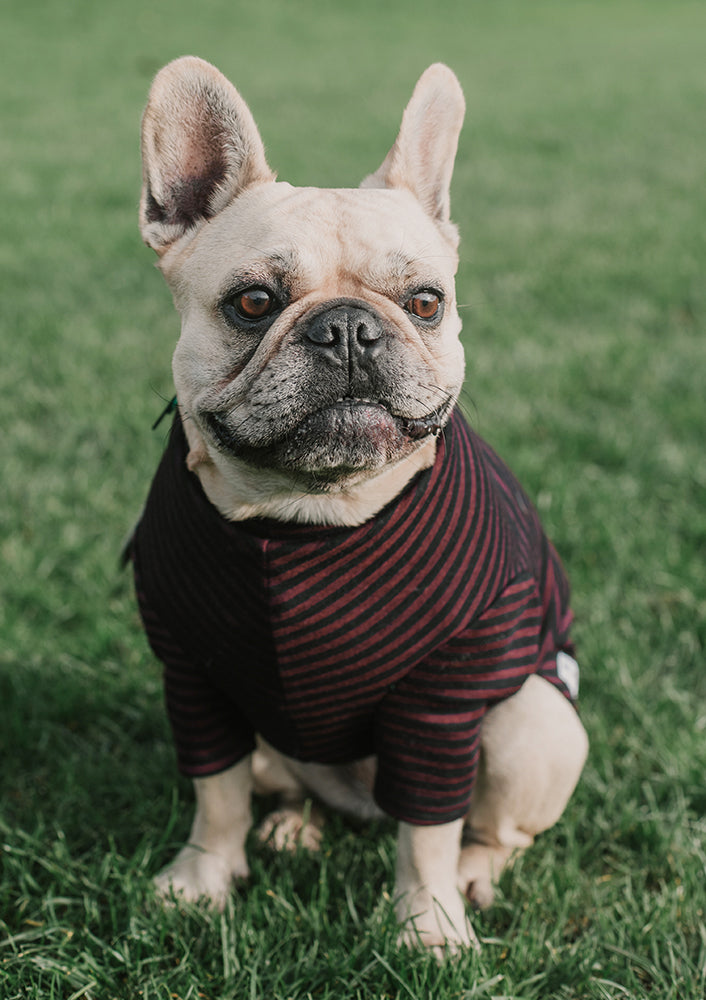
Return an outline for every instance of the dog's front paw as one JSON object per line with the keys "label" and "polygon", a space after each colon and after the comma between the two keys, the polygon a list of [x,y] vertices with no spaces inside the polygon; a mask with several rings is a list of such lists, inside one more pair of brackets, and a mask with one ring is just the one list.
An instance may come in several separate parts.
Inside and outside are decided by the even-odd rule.
{"label": "dog's front paw", "polygon": [[395,908],[397,917],[401,924],[399,943],[410,948],[422,947],[431,950],[440,960],[446,956],[468,948],[479,950],[479,943],[468,917],[465,906],[460,894],[455,893],[442,902],[434,897],[425,889],[421,889],[414,894],[401,897],[397,902]]}
{"label": "dog's front paw", "polygon": [[224,907],[234,882],[247,880],[249,873],[247,863],[244,858],[229,861],[221,855],[207,851],[193,845],[186,845],[180,851],[172,863],[160,872],[153,881],[159,897],[166,901],[174,901],[176,897],[191,902],[203,899],[221,911]]}

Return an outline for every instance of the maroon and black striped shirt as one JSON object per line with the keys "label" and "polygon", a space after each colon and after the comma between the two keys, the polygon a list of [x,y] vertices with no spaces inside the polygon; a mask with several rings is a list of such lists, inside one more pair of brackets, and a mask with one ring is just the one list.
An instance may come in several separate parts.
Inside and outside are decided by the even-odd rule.
{"label": "maroon and black striped shirt", "polygon": [[571,651],[568,583],[554,549],[543,534],[536,512],[507,468],[456,411],[439,441],[436,461],[375,517],[356,528],[337,528],[255,520],[229,523],[208,501],[196,476],[186,469],[187,445],[178,415],[131,546],[140,608],[152,649],[165,665],[166,699],[182,773],[203,777],[228,768],[253,750],[256,732],[285,754],[307,761],[342,763],[377,753],[376,800],[389,815],[416,824],[446,823],[466,813],[477,766],[480,726],[487,707],[517,691],[527,676],[538,671],[569,696],[555,669],[558,650]]}

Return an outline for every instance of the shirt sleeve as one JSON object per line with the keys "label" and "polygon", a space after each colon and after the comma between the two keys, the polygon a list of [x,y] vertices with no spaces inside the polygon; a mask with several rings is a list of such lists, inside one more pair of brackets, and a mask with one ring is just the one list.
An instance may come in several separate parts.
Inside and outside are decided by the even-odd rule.
{"label": "shirt sleeve", "polygon": [[419,825],[441,824],[460,818],[467,812],[479,763],[482,719],[489,705],[518,691],[525,679],[537,669],[542,620],[541,600],[535,580],[528,574],[511,580],[487,609],[435,654],[413,669],[411,673],[389,691],[376,716],[376,748],[378,755],[378,772],[375,793],[379,805],[392,817]]}
{"label": "shirt sleeve", "polygon": [[237,709],[210,680],[206,666],[197,664],[183,651],[147,604],[138,587],[140,610],[151,648],[165,668],[163,673],[166,705],[176,747],[179,771],[189,777],[204,777],[221,772],[241,760],[255,748],[255,740],[251,725]]}

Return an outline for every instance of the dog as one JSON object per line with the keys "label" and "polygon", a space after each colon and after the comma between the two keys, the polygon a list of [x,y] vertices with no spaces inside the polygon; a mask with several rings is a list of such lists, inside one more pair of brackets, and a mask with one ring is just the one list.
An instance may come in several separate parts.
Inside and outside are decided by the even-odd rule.
{"label": "dog", "polygon": [[182,772],[195,782],[196,811],[189,842],[155,881],[161,896],[224,904],[234,880],[246,879],[252,792],[281,793],[283,808],[264,826],[274,843],[318,844],[319,816],[302,809],[307,797],[362,819],[385,815],[398,821],[394,903],[403,943],[442,952],[477,945],[467,904],[488,905],[501,868],[560,817],[581,774],[589,743],[575,708],[578,670],[570,637],[569,589],[564,570],[529,501],[505,465],[467,425],[457,406],[465,372],[455,291],[458,233],[450,218],[449,186],[466,105],[453,71],[438,63],[422,74],[406,107],[397,139],[380,167],[355,189],[296,188],[275,179],[250,110],[230,82],[208,63],[187,56],[164,66],[153,82],[142,124],[143,187],[139,219],[143,238],[156,252],[182,322],[172,366],[178,403],[171,434],[130,547],[141,614],[152,649],[164,663],[167,706]]}

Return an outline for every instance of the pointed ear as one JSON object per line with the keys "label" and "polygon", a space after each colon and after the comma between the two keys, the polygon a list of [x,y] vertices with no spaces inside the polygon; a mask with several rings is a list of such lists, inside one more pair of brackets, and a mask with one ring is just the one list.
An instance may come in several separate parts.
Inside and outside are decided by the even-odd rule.
{"label": "pointed ear", "polygon": [[250,111],[236,90],[222,74],[207,62],[193,57],[184,57],[165,66],[154,79],[142,123],[143,187],[140,208],[140,228],[144,241],[161,255],[187,231],[202,221],[211,218],[228,205],[242,190],[253,184],[275,180],[265,160],[264,148]]}
{"label": "pointed ear", "polygon": [[444,65],[439,63],[431,66],[423,73],[404,112],[398,138],[379,169],[363,181],[362,187],[406,188],[412,192],[430,216],[453,232],[454,228],[449,224],[450,210],[449,191],[457,145],[465,111],[465,103],[462,90],[454,73]]}

